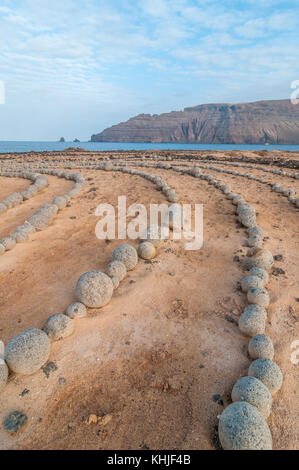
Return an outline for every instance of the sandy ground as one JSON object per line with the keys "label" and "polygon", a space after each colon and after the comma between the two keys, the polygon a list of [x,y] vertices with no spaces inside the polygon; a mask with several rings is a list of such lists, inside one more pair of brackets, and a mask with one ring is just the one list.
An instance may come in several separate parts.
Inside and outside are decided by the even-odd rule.
{"label": "sandy ground", "polygon": [[[242,259],[247,250],[245,230],[237,224],[234,206],[216,189],[205,182],[170,170],[144,169],[150,173],[161,175],[179,194],[183,203],[204,203],[204,245],[200,251],[185,251],[183,242],[168,241],[159,246],[157,258],[151,263],[140,260],[136,269],[128,274],[107,306],[101,309],[90,310],[86,318],[77,320],[74,333],[69,337],[52,345],[50,360],[54,365],[51,371],[41,370],[30,376],[10,375],[8,385],[1,391],[0,428],[0,449],[217,449],[217,416],[230,401],[230,392],[237,379],[246,374],[250,361],[247,355],[248,340],[231,319],[237,320],[246,304],[245,295],[240,291],[238,283],[244,275],[240,262],[234,261],[235,255]],[[95,235],[96,217],[93,210],[101,202],[116,204],[118,195],[127,195],[127,205],[137,202],[145,204],[166,202],[165,196],[151,183],[140,177],[114,172],[81,170],[89,184],[70,205],[59,213],[50,227],[32,236],[28,243],[19,244],[0,258],[0,338],[5,342],[28,327],[40,328],[52,313],[63,313],[74,299],[74,287],[79,276],[90,269],[104,270],[113,250],[120,242],[98,240]],[[266,332],[272,337],[275,347],[275,359],[284,373],[284,386],[275,396],[269,423],[275,449],[298,449],[298,367],[291,362],[291,343],[299,338],[299,293],[298,289],[299,265],[299,241],[298,210],[283,197],[270,191],[269,187],[243,178],[207,170],[230,185],[256,207],[258,214],[257,220],[269,238],[264,245],[275,254],[282,254],[282,260],[275,263],[268,288],[271,298]],[[67,191],[74,183],[49,176],[50,185],[35,197],[1,216],[0,237],[7,235],[34,212],[42,204]],[[15,435],[8,434],[3,425],[4,418],[15,409],[26,413],[29,422]],[[0,200],[15,190],[24,190],[30,183],[26,180],[0,177]],[[249,171],[271,181],[277,181],[299,192],[299,181],[264,173],[258,170]],[[109,417],[103,422],[86,424],[90,414]],[[79,163],[89,152],[74,152],[70,157]],[[56,155],[29,156],[31,160],[60,158]],[[297,155],[287,154],[285,158],[297,160]],[[7,160],[20,160],[20,155]],[[242,156],[252,157],[249,151]],[[250,170],[240,168],[245,173]]]}

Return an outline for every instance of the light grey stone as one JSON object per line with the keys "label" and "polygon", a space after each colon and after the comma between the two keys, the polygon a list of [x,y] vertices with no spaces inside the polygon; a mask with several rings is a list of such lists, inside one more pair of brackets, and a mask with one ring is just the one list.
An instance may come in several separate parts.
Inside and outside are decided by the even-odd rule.
{"label": "light grey stone", "polygon": [[121,261],[126,267],[127,271],[131,270],[135,268],[138,262],[138,255],[136,249],[132,246],[128,244],[123,244],[121,245],[120,245],[113,251],[112,256],[112,261]]}
{"label": "light grey stone", "polygon": [[74,327],[74,323],[73,319],[66,315],[62,314],[54,314],[49,317],[44,326],[43,329],[48,336],[52,341],[57,341],[69,336],[72,334]]}
{"label": "light grey stone", "polygon": [[8,366],[13,372],[23,374],[31,374],[35,372],[48,360],[50,353],[50,341],[46,333],[41,330],[35,328],[31,328],[24,331],[9,341],[5,349],[5,360]]}
{"label": "light grey stone", "polygon": [[266,316],[262,311],[255,307],[254,309],[246,308],[242,314],[239,319],[239,327],[242,332],[247,336],[252,337],[264,333],[266,325]]}
{"label": "light grey stone", "polygon": [[268,271],[270,270],[274,263],[274,260],[271,252],[268,250],[261,248],[257,247],[253,247],[248,251],[248,255],[244,260],[244,266],[246,269],[250,269],[253,267],[258,267]]}
{"label": "light grey stone", "polygon": [[237,381],[232,390],[232,402],[239,402],[244,401],[256,407],[261,414],[266,418],[270,415],[272,403],[272,397],[268,389],[261,381],[254,377],[249,376],[243,377]]}
{"label": "light grey stone", "polygon": [[255,360],[258,359],[265,358],[269,359],[273,359],[274,355],[274,348],[273,343],[270,337],[264,334],[258,334],[251,339],[248,345],[248,351],[251,358]]}
{"label": "light grey stone", "polygon": [[267,271],[261,268],[255,267],[254,267],[250,269],[249,274],[249,275],[256,276],[260,278],[264,281],[264,285],[266,285],[269,281],[269,275]]}
{"label": "light grey stone", "polygon": [[246,293],[252,288],[254,287],[263,288],[264,284],[263,280],[259,277],[251,275],[249,275],[242,279],[241,284],[242,291]]}
{"label": "light grey stone", "polygon": [[263,359],[258,359],[253,362],[252,363],[249,368],[248,375],[255,377],[264,383],[272,394],[276,393],[281,387],[283,382],[283,376],[281,371],[279,367],[276,363],[271,360],[266,358],[261,358]]}
{"label": "light grey stone", "polygon": [[83,304],[79,302],[75,302],[71,304],[70,304],[67,309],[66,311],[66,315],[71,318],[73,319],[76,318],[81,318],[86,316],[87,314],[87,310],[84,304]]}
{"label": "light grey stone", "polygon": [[156,249],[152,243],[148,241],[143,241],[145,242],[141,242],[138,247],[138,253],[139,257],[145,260],[149,260],[155,257],[156,255]]}
{"label": "light grey stone", "polygon": [[257,287],[251,287],[247,293],[247,298],[249,303],[252,304],[256,304],[261,306],[262,307],[266,308],[269,306],[270,302],[270,298],[269,294],[265,289]]}
{"label": "light grey stone", "polygon": [[257,408],[250,404],[245,402],[235,402],[227,407],[220,416],[219,421],[219,439],[224,450],[272,450],[272,438],[270,430],[264,418]]}
{"label": "light grey stone", "polygon": [[12,250],[15,246],[16,245],[16,241],[13,237],[9,236],[11,237],[5,237],[0,240],[0,244],[3,245],[6,251]]}
{"label": "light grey stone", "polygon": [[107,304],[110,300],[113,294],[113,283],[109,276],[102,272],[98,271],[89,271],[89,272],[82,274],[79,279],[76,286],[75,292],[77,299],[81,302],[86,306],[92,308],[98,308],[102,307]]}
{"label": "light grey stone", "polygon": [[105,272],[109,277],[116,277],[121,281],[124,279],[127,273],[127,271],[126,267],[123,262],[117,261],[111,261],[107,266]]}

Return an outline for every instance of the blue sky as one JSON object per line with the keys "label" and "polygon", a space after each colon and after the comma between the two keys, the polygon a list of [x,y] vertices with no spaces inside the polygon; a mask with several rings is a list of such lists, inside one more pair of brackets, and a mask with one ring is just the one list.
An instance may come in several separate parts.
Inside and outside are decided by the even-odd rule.
{"label": "blue sky", "polygon": [[5,85],[6,103],[0,105],[0,140],[56,140],[63,135],[68,141],[77,138],[87,141],[92,134],[139,113],[162,113],[204,103],[219,102],[243,102],[264,99],[289,98],[291,81],[299,79],[299,1],[253,0],[238,1],[172,0],[0,0],[0,79]]}

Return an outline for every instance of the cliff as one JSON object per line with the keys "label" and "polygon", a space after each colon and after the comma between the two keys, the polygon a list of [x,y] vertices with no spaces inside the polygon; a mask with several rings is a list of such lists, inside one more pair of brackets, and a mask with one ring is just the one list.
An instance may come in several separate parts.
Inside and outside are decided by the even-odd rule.
{"label": "cliff", "polygon": [[98,142],[171,142],[175,143],[252,144],[299,144],[299,105],[294,105],[288,100],[278,100],[276,101],[262,101],[251,103],[229,104],[209,104],[186,108],[182,111],[176,111],[159,115],[141,114],[126,121],[106,129],[98,134],[92,135],[91,141]]}

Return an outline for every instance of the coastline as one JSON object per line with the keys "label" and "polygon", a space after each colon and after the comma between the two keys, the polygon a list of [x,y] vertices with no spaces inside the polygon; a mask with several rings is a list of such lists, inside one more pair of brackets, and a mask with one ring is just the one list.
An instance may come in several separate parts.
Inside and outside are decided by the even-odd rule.
{"label": "coastline", "polygon": [[70,148],[76,148],[88,151],[148,151],[208,151],[269,151],[277,150],[287,152],[299,152],[299,145],[290,145],[280,144],[274,145],[252,144],[202,144],[170,143],[166,142],[162,143],[134,142],[72,142],[30,141],[0,141],[0,154],[28,153],[31,152],[60,152]]}

